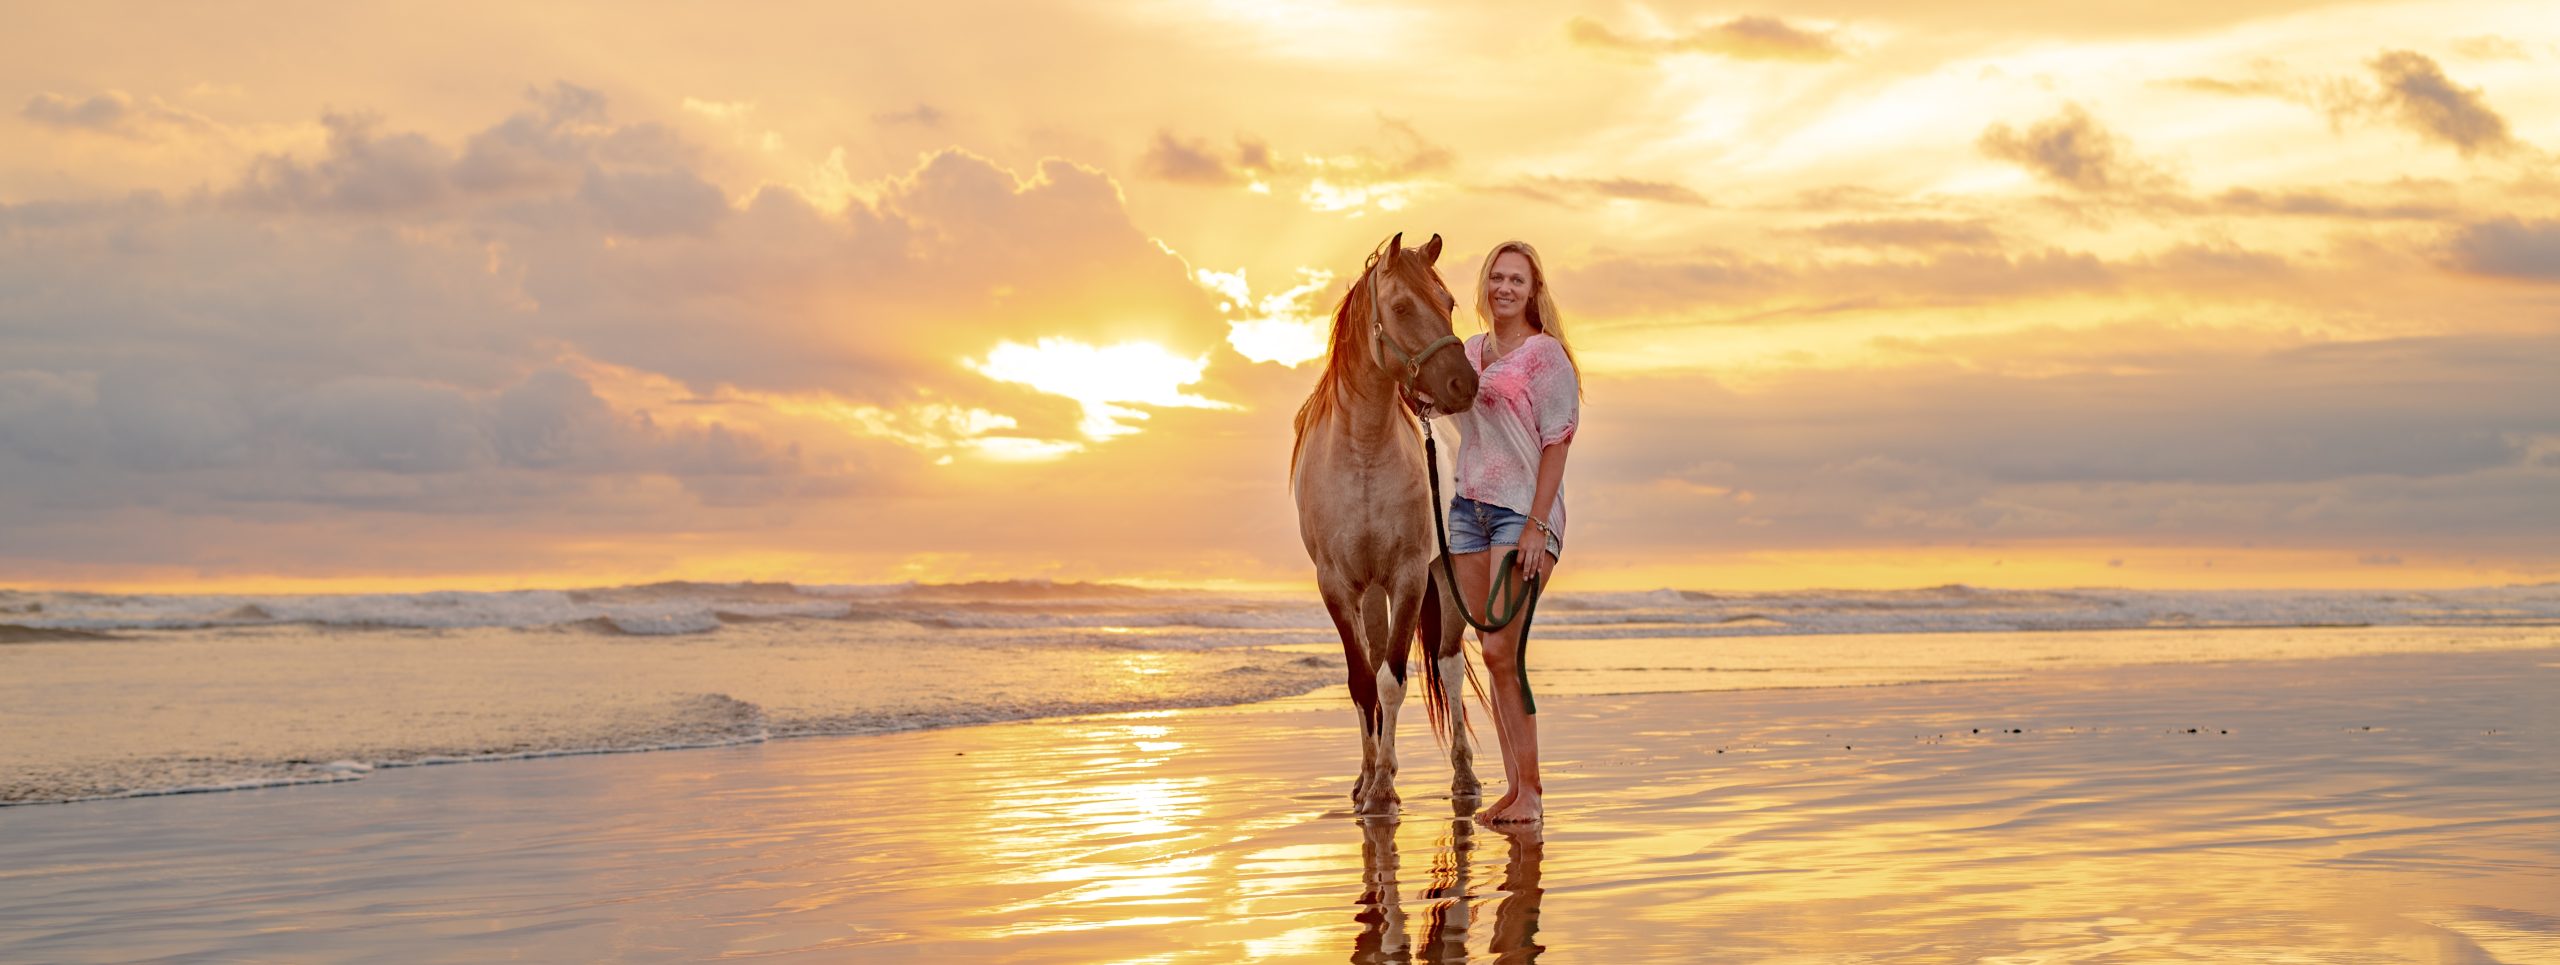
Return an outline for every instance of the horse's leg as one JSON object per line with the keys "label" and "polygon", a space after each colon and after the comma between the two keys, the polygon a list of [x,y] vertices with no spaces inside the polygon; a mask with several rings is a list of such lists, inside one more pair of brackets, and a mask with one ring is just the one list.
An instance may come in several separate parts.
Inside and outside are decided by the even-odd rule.
{"label": "horse's leg", "polygon": [[1410,960],[1407,919],[1401,904],[1401,891],[1398,879],[1399,859],[1395,837],[1400,824],[1390,821],[1362,821],[1362,890],[1355,919],[1362,927],[1354,943],[1353,962],[1397,962]]}
{"label": "horse's leg", "polygon": [[1365,800],[1375,763],[1375,742],[1372,736],[1377,718],[1376,698],[1368,648],[1363,646],[1364,622],[1361,607],[1362,589],[1345,577],[1319,572],[1319,591],[1343,644],[1348,676],[1347,684],[1358,720],[1361,745],[1361,765],[1352,794],[1356,807]]}
{"label": "horse's leg", "polygon": [[1452,802],[1470,808],[1481,793],[1481,784],[1473,771],[1473,754],[1468,733],[1463,689],[1467,671],[1463,648],[1464,620],[1457,612],[1456,590],[1445,579],[1446,570],[1436,558],[1427,579],[1430,585],[1422,606],[1421,635],[1426,672],[1427,697],[1432,703],[1445,740],[1452,773]]}
{"label": "horse's leg", "polygon": [[[1515,761],[1508,749],[1515,744],[1510,716],[1499,712],[1513,678],[1503,676],[1493,667],[1493,654],[1489,649],[1486,654],[1488,681],[1484,694],[1493,717],[1506,779],[1506,793],[1484,810],[1489,812],[1504,810],[1519,794],[1522,782],[1515,768]],[[1473,606],[1484,607],[1492,580],[1492,550],[1453,555],[1459,586],[1452,588],[1459,599]],[[1496,614],[1479,612],[1478,618],[1491,619]]]}
{"label": "horse's leg", "polygon": [[1401,801],[1392,783],[1399,767],[1396,752],[1397,723],[1409,672],[1409,659],[1423,594],[1427,587],[1427,571],[1394,573],[1377,602],[1384,620],[1370,620],[1370,630],[1383,632],[1370,642],[1373,680],[1378,710],[1374,769],[1368,796],[1359,809],[1364,813],[1393,813]]}

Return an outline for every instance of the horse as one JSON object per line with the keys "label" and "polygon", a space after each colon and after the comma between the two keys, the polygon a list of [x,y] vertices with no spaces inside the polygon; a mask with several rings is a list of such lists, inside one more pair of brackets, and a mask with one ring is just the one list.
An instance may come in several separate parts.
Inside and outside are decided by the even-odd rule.
{"label": "horse", "polygon": [[1472,767],[1460,689],[1467,676],[1455,591],[1443,581],[1425,460],[1416,418],[1470,408],[1477,392],[1476,374],[1465,356],[1451,323],[1456,302],[1434,267],[1443,247],[1437,234],[1419,248],[1405,249],[1399,232],[1368,258],[1363,274],[1335,308],[1325,366],[1297,416],[1289,477],[1303,541],[1316,570],[1319,592],[1344,646],[1349,686],[1361,728],[1362,764],[1352,794],[1356,815],[1395,815],[1400,803],[1394,787],[1396,718],[1406,690],[1408,657],[1418,632],[1424,650],[1425,696],[1432,723],[1450,754],[1453,802],[1473,801],[1482,791]]}

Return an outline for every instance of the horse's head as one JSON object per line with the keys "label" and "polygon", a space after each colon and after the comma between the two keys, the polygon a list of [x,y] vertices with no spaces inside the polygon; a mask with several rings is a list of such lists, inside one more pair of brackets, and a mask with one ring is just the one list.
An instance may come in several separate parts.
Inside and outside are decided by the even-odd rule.
{"label": "horse's head", "polygon": [[1413,401],[1428,409],[1450,414],[1471,408],[1478,390],[1476,373],[1465,357],[1462,341],[1455,335],[1452,319],[1456,301],[1434,267],[1442,249],[1442,240],[1436,233],[1420,248],[1404,249],[1400,232],[1386,243],[1361,283],[1369,295],[1370,348],[1374,362],[1398,382]]}

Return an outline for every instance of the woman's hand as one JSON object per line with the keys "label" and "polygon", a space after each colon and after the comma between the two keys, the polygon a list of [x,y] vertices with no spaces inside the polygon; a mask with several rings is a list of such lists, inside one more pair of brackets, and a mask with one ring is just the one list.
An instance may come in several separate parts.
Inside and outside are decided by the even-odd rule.
{"label": "woman's hand", "polygon": [[1552,558],[1547,551],[1547,535],[1545,530],[1534,522],[1524,526],[1517,550],[1520,576],[1524,581],[1532,577],[1543,580],[1552,567]]}

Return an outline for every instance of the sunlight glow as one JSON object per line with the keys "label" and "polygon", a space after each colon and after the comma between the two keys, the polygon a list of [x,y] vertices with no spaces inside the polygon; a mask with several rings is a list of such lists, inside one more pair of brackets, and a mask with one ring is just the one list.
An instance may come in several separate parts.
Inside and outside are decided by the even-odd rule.
{"label": "sunlight glow", "polygon": [[1149,419],[1149,413],[1133,406],[1215,409],[1233,409],[1237,406],[1180,391],[1183,387],[1200,381],[1208,365],[1207,355],[1187,359],[1151,342],[1127,342],[1101,347],[1066,338],[1045,337],[1029,347],[1009,340],[998,343],[984,359],[963,360],[967,366],[991,378],[1020,384],[1077,401],[1085,413],[1079,428],[1091,439],[1101,440],[1137,432],[1131,421]]}
{"label": "sunlight glow", "polygon": [[1410,203],[1411,188],[1403,183],[1336,184],[1321,177],[1310,181],[1299,199],[1313,210],[1323,212],[1350,211],[1355,215],[1366,213],[1360,209],[1372,206],[1384,211],[1398,211]]}
{"label": "sunlight glow", "polygon": [[[828,420],[863,435],[892,440],[919,450],[947,453],[956,450],[1003,462],[1021,462],[1053,459],[1083,449],[1081,442],[998,434],[1018,427],[1018,419],[984,409],[945,403],[928,403],[889,409],[873,405],[856,405],[829,397],[757,396],[757,403],[784,414]],[[953,458],[946,453],[939,462],[947,465]]]}
{"label": "sunlight glow", "polygon": [[1300,267],[1298,286],[1254,300],[1244,269],[1226,273],[1202,268],[1195,272],[1196,282],[1225,299],[1220,311],[1232,315],[1243,311],[1251,314],[1229,320],[1228,344],[1238,353],[1255,362],[1270,362],[1293,368],[1322,356],[1326,349],[1327,320],[1316,299],[1332,284],[1333,274],[1328,270]]}

